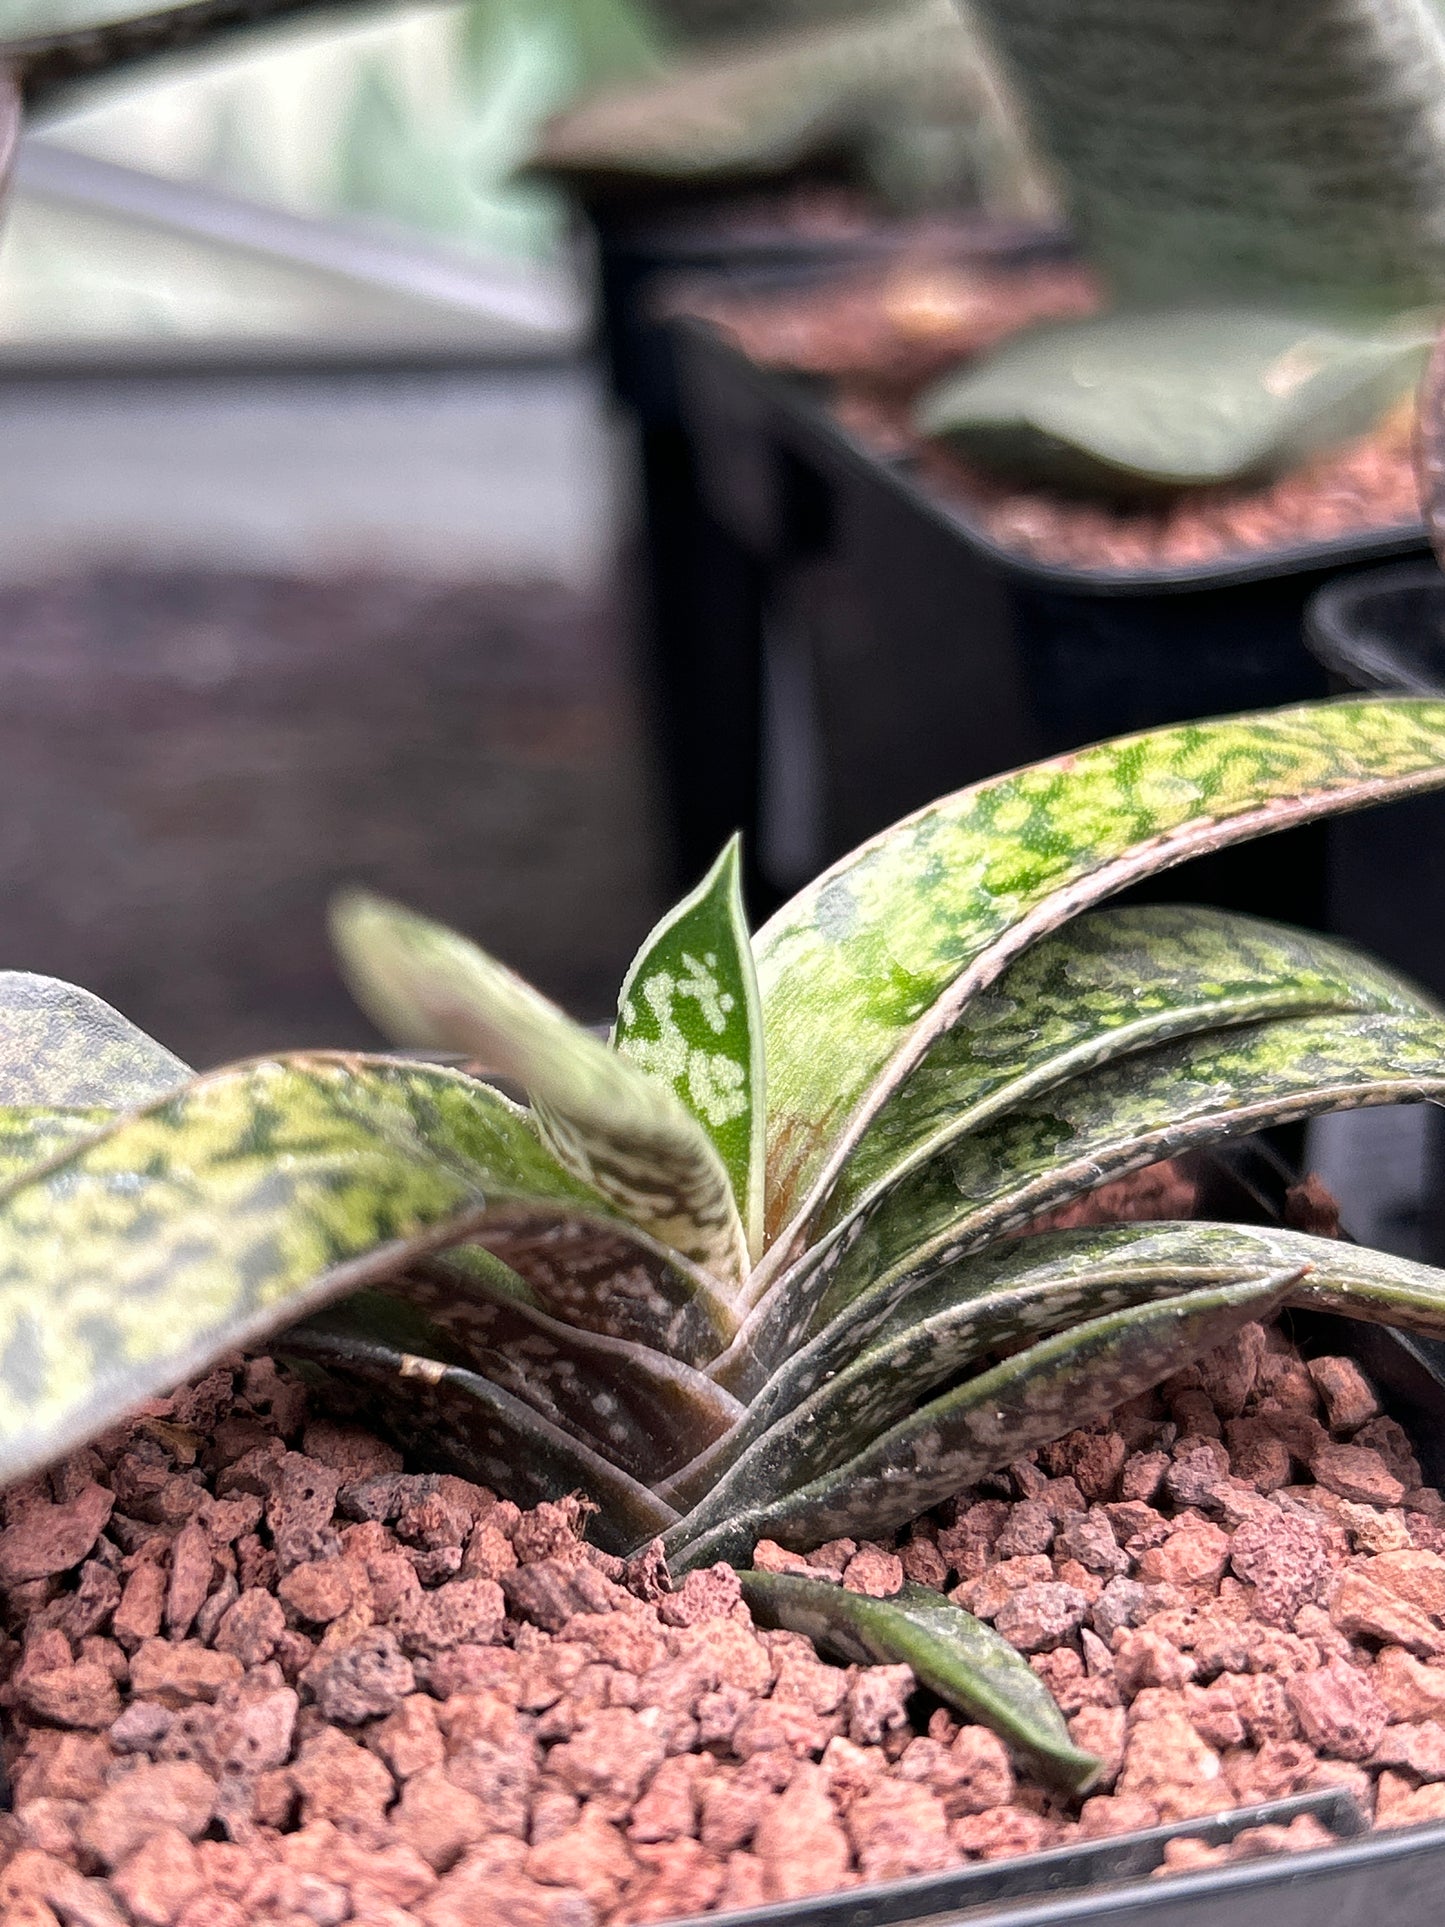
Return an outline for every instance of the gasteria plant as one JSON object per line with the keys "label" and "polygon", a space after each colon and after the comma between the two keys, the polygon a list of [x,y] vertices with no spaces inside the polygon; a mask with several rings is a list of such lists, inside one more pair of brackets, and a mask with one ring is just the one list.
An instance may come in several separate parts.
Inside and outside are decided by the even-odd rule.
{"label": "gasteria plant", "polygon": [[1111,302],[1108,315],[1032,330],[943,382],[922,404],[920,424],[992,465],[1101,489],[1171,488],[1270,472],[1367,427],[1411,387],[1445,296],[1445,43],[1438,0],[980,0],[962,0],[1005,62],[1026,120],[1056,172],[1086,256],[1099,270]]}
{"label": "gasteria plant", "polygon": [[[1445,784],[1445,701],[1357,699],[1152,731],[998,777],[934,803],[847,856],[748,939],[734,848],[651,935],[626,977],[611,1038],[603,1043],[462,937],[366,894],[337,904],[335,938],[357,997],[398,1044],[463,1055],[461,1066],[392,1056],[298,1053],[196,1075],[84,991],[16,973],[0,979],[0,1478],[38,1467],[225,1351],[265,1337],[366,1407],[422,1462],[445,1463],[527,1503],[580,1488],[596,1503],[599,1541],[625,1555],[659,1537],[674,1571],[746,1557],[762,1535],[792,1547],[886,1532],[1023,1452],[1088,1422],[1286,1303],[1445,1334],[1445,1275],[1415,1263],[1278,1228],[1184,1222],[1011,1235],[1107,1179],[1229,1136],[1340,1107],[1445,1097],[1445,1015],[1379,964],[1329,939],[1209,908],[1095,908],[1110,893],[1204,851],[1355,806]],[[959,1610],[915,1587],[894,1601],[863,1600],[819,1583],[756,1573],[745,1581],[755,1607],[857,1652],[893,1654],[1078,1786],[1092,1771],[1024,1662]]]}

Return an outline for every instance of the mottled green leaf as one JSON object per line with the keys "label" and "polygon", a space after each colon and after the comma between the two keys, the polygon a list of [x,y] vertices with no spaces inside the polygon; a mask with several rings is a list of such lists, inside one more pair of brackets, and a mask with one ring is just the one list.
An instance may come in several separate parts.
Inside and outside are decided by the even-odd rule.
{"label": "mottled green leaf", "polygon": [[1245,1323],[1270,1316],[1283,1301],[1298,1267],[1269,1279],[1192,1293],[1118,1310],[1043,1340],[935,1399],[872,1440],[865,1449],[823,1475],[762,1504],[732,1513],[711,1495],[669,1530],[665,1543],[670,1561],[684,1569],[746,1557],[759,1538],[770,1537],[785,1545],[810,1546],[838,1537],[876,1538],[1018,1456],[1102,1416],[1227,1339]]}
{"label": "mottled green leaf", "polygon": [[[953,1145],[898,1184],[811,1277],[777,1295],[793,1303],[785,1325],[792,1330],[820,1282],[825,1284],[812,1319],[821,1326],[860,1290],[914,1273],[926,1274],[1110,1178],[1221,1139],[1338,1109],[1445,1095],[1445,1018],[1365,1014],[1283,1019],[1178,1040],[1083,1075]],[[758,1343],[764,1355],[784,1355],[792,1343],[779,1333]]]}
{"label": "mottled green leaf", "polygon": [[46,1107],[12,1106],[0,1110],[0,1185],[46,1162],[59,1153],[106,1128],[115,1116],[111,1110],[54,1110]]}
{"label": "mottled green leaf", "polygon": [[[1084,1264],[1060,1264],[1051,1238],[1011,1240],[957,1263],[900,1299],[887,1285],[863,1294],[765,1380],[739,1423],[659,1488],[672,1504],[706,1504],[719,1515],[763,1502],[770,1493],[791,1488],[849,1457],[930,1394],[994,1352],[1008,1351],[1107,1312],[1205,1287],[1247,1283],[1288,1269],[1288,1260],[1264,1249],[1227,1247],[1223,1258],[1193,1256],[1193,1241],[1166,1247],[1167,1258],[1117,1254],[1108,1245]],[[1064,1234],[1082,1242],[1066,1246],[1067,1256],[1094,1251],[1087,1234]],[[1435,1299],[1436,1315],[1445,1318],[1444,1289]]]}
{"label": "mottled green leaf", "polygon": [[660,922],[643,945],[622,985],[612,1042],[620,1054],[668,1087],[706,1131],[727,1171],[753,1256],[761,1246],[766,1122],[762,1030],[755,967],[742,899],[738,840],[734,838],[704,881]]}
{"label": "mottled green leaf", "polygon": [[1073,1745],[1063,1717],[1044,1684],[1021,1655],[993,1629],[929,1589],[908,1582],[897,1595],[882,1599],[854,1593],[835,1585],[798,1576],[744,1570],[738,1574],[748,1606],[762,1622],[803,1633],[820,1647],[854,1663],[907,1663],[920,1683],[972,1720],[985,1724],[1011,1744],[1042,1777],[1077,1794],[1089,1790],[1104,1769],[1102,1761]]}
{"label": "mottled green leaf", "polygon": [[547,1141],[560,1160],[648,1233],[731,1284],[743,1277],[748,1263],[745,1234],[725,1166],[706,1133],[666,1084],[636,1069],[510,971],[455,932],[363,892],[341,897],[333,909],[332,930],[345,975],[358,1001],[384,1033],[400,1044],[461,1052],[525,1088]]}
{"label": "mottled green leaf", "polygon": [[777,1241],[755,1273],[751,1295],[759,1297],[798,1253],[798,1233],[891,1092],[974,997],[1032,942],[1112,891],[1194,855],[1259,833],[1445,783],[1445,701],[1353,698],[1332,703],[1171,727],[1099,745],[978,784],[926,807],[847,856],[776,914],[755,938],[769,1080],[769,1229]]}
{"label": "mottled green leaf", "polygon": [[1420,377],[1431,334],[1430,316],[1349,324],[1299,312],[1212,306],[1198,309],[1130,310],[1043,324],[1014,335],[982,359],[946,376],[923,395],[913,417],[919,430],[996,473],[1098,493],[1201,487],[1276,475],[1370,428]]}
{"label": "mottled green leaf", "polygon": [[188,1066],[89,991],[53,978],[20,971],[0,971],[0,1106],[88,1110],[133,1108],[175,1090],[192,1076]]}
{"label": "mottled green leaf", "polygon": [[1284,1016],[1356,1011],[1428,1012],[1433,1008],[1424,993],[1366,955],[1332,939],[1214,908],[1185,904],[1107,909],[1080,916],[1027,951],[967,1006],[955,1028],[941,1037],[868,1126],[819,1218],[822,1228],[836,1227],[946,1145],[1084,1070],[1176,1037]]}
{"label": "mottled green leaf", "polygon": [[[392,1275],[429,1250],[471,1236],[517,1267],[551,1310],[577,1322],[589,1315],[619,1335],[650,1341],[692,1364],[713,1355],[732,1330],[732,1315],[702,1275],[656,1252],[609,1217],[607,1204],[563,1170],[538,1141],[524,1113],[472,1078],[437,1067],[333,1054],[257,1062],[201,1078],[175,1095],[121,1120],[0,1192],[0,1481],[46,1461],[146,1396],[175,1384],[221,1351],[251,1341],[361,1283]],[[522,1261],[551,1234],[558,1246],[531,1272]],[[569,1236],[580,1268],[566,1268]]]}
{"label": "mottled green leaf", "polygon": [[582,1490],[599,1506],[590,1534],[605,1549],[626,1554],[666,1529],[676,1515],[641,1483],[552,1424],[530,1406],[482,1376],[424,1355],[407,1352],[370,1333],[362,1320],[342,1317],[334,1325],[322,1318],[286,1333],[279,1347],[283,1355],[309,1361],[361,1397],[364,1409],[403,1449],[428,1464],[442,1464],[527,1506]]}

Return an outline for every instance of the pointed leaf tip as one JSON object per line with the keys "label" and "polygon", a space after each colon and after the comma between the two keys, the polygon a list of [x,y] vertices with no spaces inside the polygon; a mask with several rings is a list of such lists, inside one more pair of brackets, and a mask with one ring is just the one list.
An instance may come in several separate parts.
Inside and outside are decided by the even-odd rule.
{"label": "pointed leaf tip", "polygon": [[1016,1649],[985,1624],[935,1592],[910,1582],[888,1599],[856,1594],[830,1582],[744,1569],[738,1575],[748,1606],[765,1622],[804,1634],[848,1662],[907,1663],[920,1683],[970,1718],[985,1724],[1026,1757],[1043,1777],[1073,1793],[1087,1792],[1103,1771],[1103,1761],[1072,1744],[1063,1716],[1043,1682]]}
{"label": "pointed leaf tip", "polygon": [[369,893],[352,891],[334,901],[331,930],[345,977],[361,1007],[398,1044],[461,1051],[526,1089],[542,1134],[556,1157],[643,1230],[730,1284],[737,1284],[747,1267],[746,1241],[727,1172],[710,1138],[668,1087],[612,1051],[521,978],[462,935]]}
{"label": "pointed leaf tip", "polygon": [[740,837],[733,836],[702,883],[662,918],[643,943],[622,985],[612,1043],[624,1057],[667,1086],[705,1130],[726,1167],[753,1258],[761,1246],[766,1119],[761,1023],[754,958],[741,893]]}

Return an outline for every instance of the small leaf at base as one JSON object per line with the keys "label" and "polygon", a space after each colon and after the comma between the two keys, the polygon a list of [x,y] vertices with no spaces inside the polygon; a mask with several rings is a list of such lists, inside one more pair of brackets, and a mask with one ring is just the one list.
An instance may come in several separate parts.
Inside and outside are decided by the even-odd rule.
{"label": "small leaf at base", "polygon": [[747,1605],[764,1622],[800,1632],[849,1662],[907,1663],[920,1683],[968,1717],[987,1726],[1020,1752],[1041,1776],[1073,1793],[1087,1792],[1103,1771],[1103,1762],[1072,1744],[1063,1716],[1042,1681],[1016,1649],[981,1621],[931,1590],[909,1582],[893,1597],[877,1598],[850,1592],[839,1586],[797,1576],[742,1570],[738,1575]]}

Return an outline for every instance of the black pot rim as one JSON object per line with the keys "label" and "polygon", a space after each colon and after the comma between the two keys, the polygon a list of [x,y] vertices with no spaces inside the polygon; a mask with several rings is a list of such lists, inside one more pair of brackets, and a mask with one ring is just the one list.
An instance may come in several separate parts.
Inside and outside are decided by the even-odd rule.
{"label": "black pot rim", "polygon": [[1445,683],[1419,673],[1406,653],[1392,649],[1387,630],[1378,633],[1360,622],[1361,612],[1376,597],[1415,588],[1445,599],[1445,575],[1435,561],[1422,558],[1347,574],[1323,586],[1310,600],[1305,617],[1305,640],[1311,654],[1329,670],[1357,688],[1432,697],[1445,694]]}

